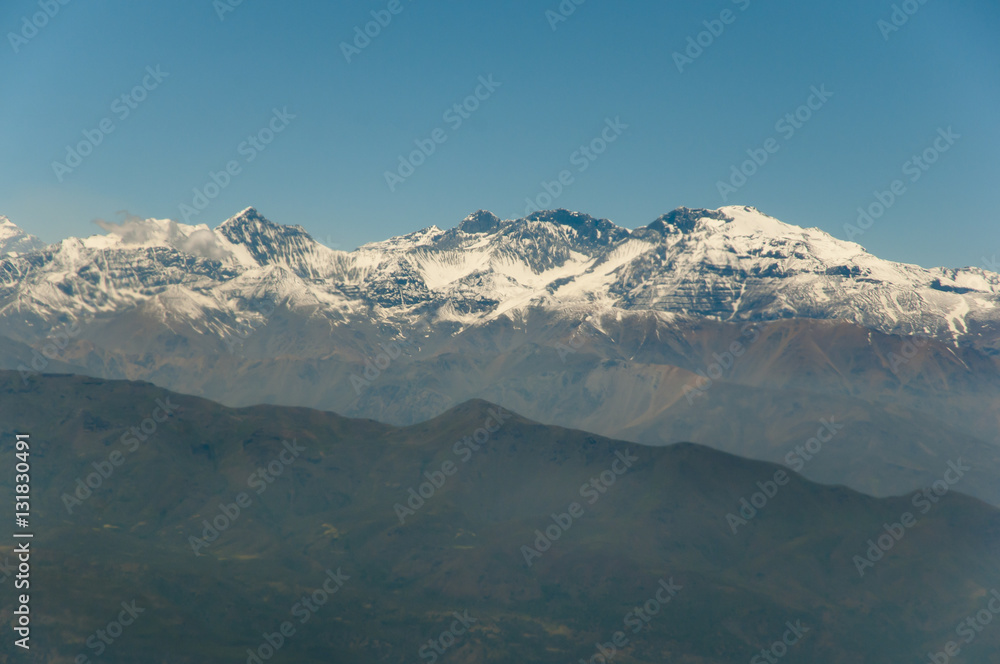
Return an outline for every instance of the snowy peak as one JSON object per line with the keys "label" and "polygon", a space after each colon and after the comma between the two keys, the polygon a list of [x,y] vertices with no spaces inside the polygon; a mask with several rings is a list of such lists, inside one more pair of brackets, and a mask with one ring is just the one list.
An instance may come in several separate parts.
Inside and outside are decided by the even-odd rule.
{"label": "snowy peak", "polygon": [[285,226],[275,224],[263,216],[254,207],[248,207],[237,215],[223,222],[216,230],[228,243],[244,251],[258,267],[278,265],[286,267],[299,276],[305,278],[319,278],[328,275],[334,255],[341,253],[319,244],[299,225]]}
{"label": "snowy peak", "polygon": [[26,233],[12,222],[5,216],[0,215],[0,256],[7,254],[17,254],[28,253],[42,249],[47,245],[38,238]]}
{"label": "snowy peak", "polygon": [[627,238],[630,233],[627,229],[619,227],[607,219],[597,219],[586,214],[561,209],[546,211],[539,211],[528,216],[525,220],[529,222],[541,222],[564,227],[570,231],[570,236],[582,244],[610,246]]}
{"label": "snowy peak", "polygon": [[870,255],[859,244],[841,240],[817,228],[804,228],[782,222],[748,206],[729,206],[714,210],[680,208],[662,216],[647,226],[632,232],[632,238],[664,244],[682,260],[687,261],[694,258],[701,262],[719,266],[736,267],[740,265],[751,270],[759,270],[763,267],[786,275],[792,272],[842,272],[845,265],[867,264],[869,270],[878,268],[881,277],[891,281],[898,276],[897,264],[882,261]]}
{"label": "snowy peak", "polygon": [[673,235],[691,233],[702,219],[730,220],[724,212],[718,210],[692,209],[681,207],[672,212],[662,215],[647,226],[637,230],[633,236],[643,237]]}
{"label": "snowy peak", "polygon": [[502,220],[494,214],[485,210],[479,210],[465,218],[457,227],[460,231],[470,234],[483,234],[495,232],[499,230],[503,224]]}
{"label": "snowy peak", "polygon": [[216,230],[226,233],[230,229],[266,227],[278,227],[258,212],[253,206],[246,208],[234,216],[221,223]]}
{"label": "snowy peak", "polygon": [[248,207],[237,215],[228,219],[217,227],[216,231],[232,243],[247,247],[252,253],[264,251],[276,243],[280,243],[290,238],[310,237],[301,226],[282,226],[275,224],[258,213],[254,207]]}

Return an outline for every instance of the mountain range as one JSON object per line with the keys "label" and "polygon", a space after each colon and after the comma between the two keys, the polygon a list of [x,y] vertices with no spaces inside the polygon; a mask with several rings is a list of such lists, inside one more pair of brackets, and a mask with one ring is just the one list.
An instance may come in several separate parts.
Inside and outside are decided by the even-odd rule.
{"label": "mountain range", "polygon": [[[448,230],[431,227],[344,253],[316,243],[302,227],[273,224],[251,207],[214,228],[138,218],[104,226],[107,233],[0,256],[0,367],[18,371],[25,385],[45,372],[76,373],[111,379],[142,380],[232,406],[267,404],[311,407],[403,426],[428,420],[473,397],[488,400],[542,422],[651,445],[690,441],[747,457],[782,463],[816,481],[843,484],[875,496],[900,495],[937,479],[949,460],[962,457],[973,466],[964,491],[1000,506],[998,431],[1000,414],[1000,275],[978,268],[926,268],[885,261],[815,228],[788,225],[747,206],[710,210],[677,209],[636,230],[567,210],[546,211],[510,221],[479,210]],[[821,453],[797,452],[823,429],[824,421],[842,425]]]}
{"label": "mountain range", "polygon": [[[888,334],[914,334],[996,350],[1000,332],[1000,276],[980,268],[932,269],[880,260],[855,243],[838,240],[821,230],[788,225],[748,207],[729,207],[716,210],[677,210],[633,231],[604,220],[564,210],[540,212],[519,220],[502,220],[487,211],[476,212],[448,231],[433,227],[347,252],[328,249],[311,238],[302,227],[274,225],[251,207],[213,229],[165,220],[133,220],[120,225],[106,224],[108,235],[67,239],[31,256],[5,258],[4,309],[14,297],[32,302],[27,314],[50,318],[56,311],[78,317],[110,310],[119,311],[158,300],[166,315],[184,316],[183,298],[205,310],[199,324],[207,330],[213,317],[223,320],[241,313],[241,303],[256,296],[272,298],[289,307],[319,309],[318,314],[334,322],[375,311],[383,321],[412,326],[418,319],[457,329],[515,315],[526,308],[653,311],[672,317],[695,317],[731,321],[801,318],[847,321]],[[28,247],[35,241],[5,221],[6,234]]]}

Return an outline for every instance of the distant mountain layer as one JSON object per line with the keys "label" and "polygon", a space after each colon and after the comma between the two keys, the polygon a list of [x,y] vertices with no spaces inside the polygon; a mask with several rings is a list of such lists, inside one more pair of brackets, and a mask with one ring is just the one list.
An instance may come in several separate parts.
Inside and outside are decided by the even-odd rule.
{"label": "distant mountain layer", "polygon": [[[695,445],[648,447],[535,423],[480,400],[463,403],[431,421],[401,428],[298,408],[260,407],[234,410],[144,384],[41,375],[25,386],[17,372],[0,372],[0,453],[13,460],[15,434],[30,434],[33,632],[30,652],[17,651],[18,661],[68,664],[83,654],[91,661],[184,663],[281,659],[298,662],[571,662],[613,652],[615,661],[714,664],[772,659],[834,664],[874,661],[926,661],[928,655],[958,646],[965,661],[998,663],[1000,631],[984,622],[1000,585],[1000,511],[960,494],[968,466],[961,461],[941,475],[938,490],[884,500],[809,482],[779,465],[750,461]],[[13,496],[13,474],[2,475],[0,490]],[[0,648],[13,662],[15,647],[9,637]],[[132,622],[121,603],[142,611]],[[131,625],[108,627],[122,615]],[[14,559],[10,542],[0,558]]]}

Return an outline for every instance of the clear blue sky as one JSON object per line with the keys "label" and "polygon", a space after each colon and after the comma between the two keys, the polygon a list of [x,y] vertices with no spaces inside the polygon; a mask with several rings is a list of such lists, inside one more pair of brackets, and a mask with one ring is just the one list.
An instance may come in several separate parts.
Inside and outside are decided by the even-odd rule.
{"label": "clear blue sky", "polygon": [[[401,11],[348,63],[340,45],[390,2],[287,2],[244,0],[221,20],[212,0],[171,1],[71,0],[28,39],[11,39],[39,9],[38,0],[7,0],[0,5],[0,90],[0,213],[46,240],[98,232],[93,219],[120,220],[119,210],[146,217],[183,219],[179,208],[232,160],[241,171],[192,221],[213,226],[250,204],[278,223],[304,225],[317,239],[344,249],[434,224],[448,228],[477,208],[515,217],[564,169],[574,178],[550,206],[584,211],[628,227],[641,226],[677,206],[716,208],[724,203],[716,184],[773,136],[779,149],[726,203],[749,204],[793,224],[816,226],[846,240],[845,226],[898,178],[906,191],[857,241],[881,257],[926,265],[975,266],[1000,251],[997,196],[1000,148],[1000,8],[994,0],[926,0],[901,28],[884,38],[877,21],[891,19],[893,0],[845,0],[836,3],[783,0],[720,0],[689,2],[587,0],[553,30],[545,10],[558,10],[559,0],[496,2],[400,0]],[[392,192],[384,174],[436,130],[447,140]],[[107,117],[114,128],[60,183],[52,165]],[[680,73],[673,56],[727,8],[731,23]],[[939,127],[961,135],[914,183],[903,171],[905,162],[933,145]],[[813,85],[834,93],[792,136],[775,123],[807,101]],[[476,91],[479,76],[501,83],[459,125],[444,112]],[[592,163],[574,152],[600,135],[608,117],[629,125]],[[275,107],[296,115],[262,152],[241,143],[268,125]],[[133,110],[115,101],[145,79],[151,89]],[[145,68],[158,66],[170,76],[156,84]]]}

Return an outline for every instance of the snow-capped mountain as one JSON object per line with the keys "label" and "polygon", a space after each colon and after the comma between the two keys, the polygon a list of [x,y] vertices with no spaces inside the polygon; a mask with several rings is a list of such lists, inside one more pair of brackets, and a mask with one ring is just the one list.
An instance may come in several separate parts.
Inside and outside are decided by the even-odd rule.
{"label": "snow-capped mountain", "polygon": [[980,269],[930,269],[880,260],[856,244],[835,239],[820,230],[786,224],[745,206],[714,210],[677,209],[634,231],[579,213],[556,209],[509,221],[480,210],[446,231],[434,226],[345,252],[319,245],[299,226],[276,226],[251,207],[215,228],[140,218],[102,226],[107,233],[0,258],[0,368],[16,369],[28,389],[37,372],[66,372],[145,381],[234,406],[269,404],[304,406],[398,424],[425,421],[472,397],[487,399],[543,422],[644,443],[699,442],[745,456],[781,462],[791,445],[810,439],[821,417],[850,422],[835,444],[804,470],[809,477],[880,495],[902,494],[939,479],[943,460],[962,456],[982,472],[964,490],[1000,506],[995,436],[1000,423],[1000,276]]}
{"label": "snow-capped mountain", "polygon": [[16,254],[27,253],[38,250],[44,247],[45,243],[38,238],[28,234],[14,224],[5,216],[0,216],[0,256],[7,254]]}
{"label": "snow-capped mountain", "polygon": [[339,323],[374,317],[397,326],[412,325],[415,319],[460,329],[504,317],[514,318],[525,308],[653,311],[669,317],[731,321],[797,318],[844,320],[884,333],[926,335],[951,342],[996,347],[1000,334],[1000,275],[977,268],[932,269],[880,260],[855,243],[839,240],[820,230],[786,224],[749,207],[730,206],[716,210],[677,209],[634,231],[566,209],[540,212],[519,220],[502,220],[487,211],[475,212],[449,231],[432,227],[346,252],[330,249],[313,240],[302,227],[275,225],[250,207],[214,229],[162,220],[131,221],[86,239],[71,238],[42,250],[6,256],[0,262],[0,320],[6,329],[27,318],[42,321],[110,315],[159,300],[164,321],[173,315],[186,319],[202,332],[223,337],[231,332],[225,320],[243,313],[248,302],[267,298],[292,309],[308,307],[312,314]]}

